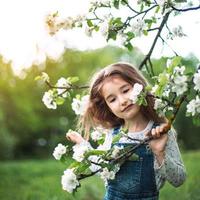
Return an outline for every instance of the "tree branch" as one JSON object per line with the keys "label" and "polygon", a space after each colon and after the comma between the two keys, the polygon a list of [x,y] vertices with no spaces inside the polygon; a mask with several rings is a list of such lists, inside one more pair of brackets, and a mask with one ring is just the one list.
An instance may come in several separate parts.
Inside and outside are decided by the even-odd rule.
{"label": "tree branch", "polygon": [[142,68],[147,62],[149,60],[154,49],[157,41],[165,24],[166,23],[171,12],[167,12],[169,13],[165,13],[167,14],[164,16],[160,26],[158,30],[158,32],[149,51],[149,52],[139,66],[140,71]]}
{"label": "tree branch", "polygon": [[171,6],[172,9],[176,11],[183,12],[194,10],[196,10],[200,9],[200,6],[188,8],[184,9],[180,9],[176,8],[173,6]]}

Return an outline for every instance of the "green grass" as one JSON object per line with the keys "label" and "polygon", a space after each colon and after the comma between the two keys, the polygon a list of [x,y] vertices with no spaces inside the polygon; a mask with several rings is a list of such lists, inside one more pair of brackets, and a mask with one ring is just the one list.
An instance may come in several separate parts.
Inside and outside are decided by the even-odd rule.
{"label": "green grass", "polygon": [[[104,193],[104,185],[100,178],[95,176],[82,181],[82,187],[78,189],[78,191],[74,197],[66,192],[62,190],[61,186],[60,179],[63,173],[64,167],[61,163],[53,160],[28,160],[24,161],[20,161],[0,162],[0,199],[3,200],[71,200],[102,200]],[[187,171],[187,179],[185,183],[179,188],[175,188],[168,184],[165,184],[164,188],[161,189],[160,198],[162,200],[180,199],[183,200],[200,200],[200,152],[186,152],[183,156]]]}

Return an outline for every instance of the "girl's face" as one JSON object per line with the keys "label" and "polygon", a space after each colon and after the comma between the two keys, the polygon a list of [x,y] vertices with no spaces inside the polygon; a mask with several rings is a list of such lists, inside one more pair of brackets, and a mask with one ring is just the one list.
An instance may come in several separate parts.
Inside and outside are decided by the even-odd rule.
{"label": "girl's face", "polygon": [[114,76],[104,81],[104,83],[102,87],[102,94],[106,102],[106,103],[110,109],[116,116],[125,120],[129,120],[137,116],[137,115],[140,111],[140,106],[136,104],[133,104],[131,100],[129,99],[131,91],[132,91],[133,87],[131,84],[123,80],[121,77],[117,76]]}

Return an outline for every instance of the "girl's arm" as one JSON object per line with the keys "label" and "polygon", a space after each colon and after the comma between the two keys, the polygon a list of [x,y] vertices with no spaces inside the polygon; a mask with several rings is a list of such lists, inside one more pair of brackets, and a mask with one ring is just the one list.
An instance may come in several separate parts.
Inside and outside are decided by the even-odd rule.
{"label": "girl's arm", "polygon": [[164,154],[164,158],[161,164],[159,159],[158,157],[157,159],[155,154],[155,159],[154,166],[156,171],[165,179],[174,186],[177,187],[181,185],[185,181],[186,177],[186,170],[182,160],[179,148],[177,142],[176,137],[176,133],[174,129],[172,128],[168,133],[168,139],[167,144],[165,148]]}

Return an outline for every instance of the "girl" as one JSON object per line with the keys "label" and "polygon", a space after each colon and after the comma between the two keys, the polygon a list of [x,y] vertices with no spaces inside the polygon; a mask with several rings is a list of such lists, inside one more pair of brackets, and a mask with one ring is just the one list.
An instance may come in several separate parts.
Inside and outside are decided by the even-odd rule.
{"label": "girl", "polygon": [[[116,63],[106,67],[96,74],[91,84],[90,91],[89,104],[85,113],[80,120],[80,124],[88,133],[91,127],[96,127],[100,126],[112,130],[106,135],[105,144],[111,143],[113,135],[117,134],[120,128],[124,127],[128,129],[128,136],[134,139],[135,137],[135,142],[126,138],[121,138],[118,144],[123,146],[128,145],[133,145],[138,142],[139,139],[143,139],[146,137],[151,136],[154,138],[147,144],[141,145],[135,152],[139,157],[139,159],[135,161],[128,160],[122,164],[114,179],[109,181],[106,187],[106,192],[104,200],[133,200],[137,199],[148,200],[154,200],[159,198],[159,190],[164,184],[166,180],[171,184],[176,187],[180,186],[185,181],[186,175],[185,169],[176,140],[176,132],[172,127],[167,134],[161,134],[168,124],[166,118],[158,116],[153,108],[154,106],[154,99],[152,95],[147,95],[146,98],[148,105],[146,106],[134,104],[132,102],[129,98],[134,84],[139,83],[145,88],[147,83],[144,77],[140,74],[138,70],[128,63]],[[84,141],[83,137],[72,132],[66,136],[68,139],[76,143],[80,143]]]}

